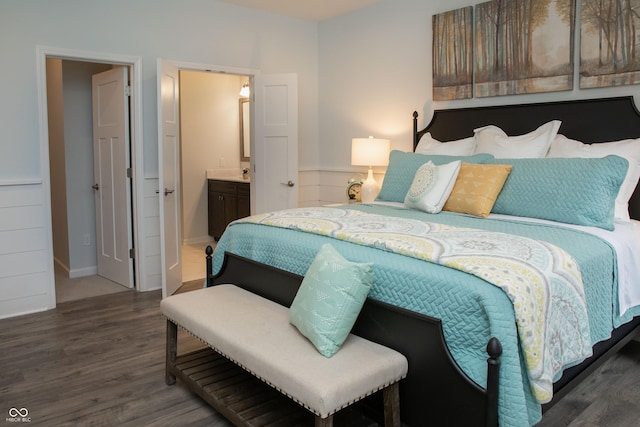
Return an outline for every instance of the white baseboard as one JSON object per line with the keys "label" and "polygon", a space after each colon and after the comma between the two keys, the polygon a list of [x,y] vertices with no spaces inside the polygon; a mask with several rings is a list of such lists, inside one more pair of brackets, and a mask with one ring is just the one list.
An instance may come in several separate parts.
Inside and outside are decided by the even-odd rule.
{"label": "white baseboard", "polygon": [[89,276],[98,275],[97,266],[94,266],[77,269],[71,269],[67,266],[62,263],[58,258],[54,257],[54,267],[56,271],[60,271],[64,273],[70,279]]}
{"label": "white baseboard", "polygon": [[97,275],[98,271],[97,270],[97,266],[93,266],[91,267],[87,267],[79,269],[75,269],[69,270],[69,278],[74,279],[72,278],[84,277],[88,276]]}
{"label": "white baseboard", "polygon": [[68,266],[61,262],[58,258],[54,256],[54,270],[59,272],[63,272],[67,277],[69,277],[69,273],[70,271]]}

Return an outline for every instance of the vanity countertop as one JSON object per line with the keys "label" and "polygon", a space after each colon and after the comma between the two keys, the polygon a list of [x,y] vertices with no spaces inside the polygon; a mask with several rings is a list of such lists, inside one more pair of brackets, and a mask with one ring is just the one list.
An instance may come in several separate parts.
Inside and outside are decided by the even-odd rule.
{"label": "vanity countertop", "polygon": [[206,179],[228,181],[244,183],[250,183],[250,178],[243,178],[241,171],[240,172],[236,171],[216,170],[210,169],[206,171]]}

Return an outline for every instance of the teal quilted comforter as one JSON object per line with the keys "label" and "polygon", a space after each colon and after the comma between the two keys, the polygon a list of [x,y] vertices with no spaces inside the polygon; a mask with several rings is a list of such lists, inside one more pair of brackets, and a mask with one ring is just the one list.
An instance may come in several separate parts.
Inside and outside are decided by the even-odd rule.
{"label": "teal quilted comforter", "polygon": [[[373,262],[375,279],[369,297],[441,319],[446,342],[452,355],[466,374],[480,385],[486,384],[486,344],[493,335],[501,341],[503,348],[500,373],[499,420],[501,426],[531,426],[541,419],[541,408],[534,398],[528,383],[518,342],[512,303],[503,291],[479,278],[457,270],[413,258],[314,234],[250,223],[232,223],[219,241],[214,254],[213,272],[220,270],[225,250],[304,276],[319,247],[328,240],[349,260]],[[348,207],[368,212],[513,234],[545,241],[558,246],[571,254],[578,264],[582,273],[592,339],[593,343],[608,338],[613,327],[621,322],[616,313],[615,279],[616,265],[615,253],[608,243],[589,234],[556,226],[503,220],[483,219],[447,212],[431,215],[418,211],[379,205],[362,205]]]}

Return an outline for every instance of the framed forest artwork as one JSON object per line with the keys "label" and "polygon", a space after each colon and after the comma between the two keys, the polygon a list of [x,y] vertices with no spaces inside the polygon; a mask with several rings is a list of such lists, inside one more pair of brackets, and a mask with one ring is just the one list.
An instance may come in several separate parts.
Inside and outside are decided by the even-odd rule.
{"label": "framed forest artwork", "polygon": [[573,88],[575,15],[575,0],[495,0],[476,5],[475,14],[475,96],[482,97],[571,90]]}
{"label": "framed forest artwork", "polygon": [[607,87],[640,83],[640,16],[640,0],[582,0],[581,7],[581,34],[580,73],[579,84],[581,88]]}
{"label": "framed forest artwork", "polygon": [[473,6],[467,7],[432,16],[433,38],[433,99],[437,101],[473,98],[473,46],[472,42],[473,32]]}

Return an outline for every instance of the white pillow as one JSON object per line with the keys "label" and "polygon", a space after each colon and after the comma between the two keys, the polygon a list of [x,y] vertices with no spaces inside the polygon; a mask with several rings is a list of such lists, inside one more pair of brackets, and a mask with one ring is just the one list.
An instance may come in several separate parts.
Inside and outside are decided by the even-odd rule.
{"label": "white pillow", "polygon": [[422,136],[415,150],[415,153],[424,154],[450,155],[457,156],[466,156],[474,154],[475,143],[475,139],[473,136],[467,138],[446,142],[439,141],[433,138],[429,132]]}
{"label": "white pillow", "polygon": [[496,158],[543,158],[547,153],[551,144],[559,129],[562,121],[554,120],[541,126],[535,130],[529,133],[517,136],[508,136],[503,130],[496,126],[491,125],[473,130],[476,142],[475,153],[487,153],[491,154]]}
{"label": "white pillow", "polygon": [[614,216],[615,220],[626,222],[630,221],[628,206],[628,202],[634,191],[640,178],[640,139],[631,139],[602,143],[586,144],[579,141],[570,139],[559,133],[554,140],[546,157],[559,157],[568,158],[572,157],[587,158],[596,158],[605,157],[609,155],[616,155],[624,158],[630,163],[624,180],[617,195],[615,205],[615,212]]}
{"label": "white pillow", "polygon": [[421,166],[417,171],[415,175],[411,186],[405,197],[404,202],[405,207],[418,209],[433,214],[440,212],[452,191],[461,166],[460,160],[438,166],[435,165],[430,161]]}

